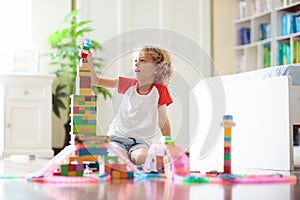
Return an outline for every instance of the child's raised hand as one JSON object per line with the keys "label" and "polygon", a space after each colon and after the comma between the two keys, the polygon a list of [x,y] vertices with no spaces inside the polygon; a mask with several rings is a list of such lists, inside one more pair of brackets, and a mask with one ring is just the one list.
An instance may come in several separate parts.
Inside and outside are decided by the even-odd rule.
{"label": "child's raised hand", "polygon": [[92,69],[93,67],[92,58],[92,54],[93,53],[89,52],[86,58],[86,61],[87,65],[91,67]]}

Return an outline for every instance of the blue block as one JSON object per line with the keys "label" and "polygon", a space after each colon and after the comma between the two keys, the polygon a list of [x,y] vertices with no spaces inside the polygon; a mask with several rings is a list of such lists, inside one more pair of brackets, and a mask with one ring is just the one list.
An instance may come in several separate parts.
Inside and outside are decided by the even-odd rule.
{"label": "blue block", "polygon": [[106,148],[86,148],[82,149],[79,149],[77,152],[78,156],[93,155],[107,155],[108,153]]}
{"label": "blue block", "polygon": [[129,179],[133,179],[134,177],[134,172],[132,171],[128,171],[127,174],[127,178]]}

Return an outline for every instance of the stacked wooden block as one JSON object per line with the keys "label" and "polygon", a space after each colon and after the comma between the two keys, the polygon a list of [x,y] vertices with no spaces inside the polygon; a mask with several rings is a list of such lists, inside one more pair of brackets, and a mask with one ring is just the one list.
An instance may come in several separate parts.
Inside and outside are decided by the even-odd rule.
{"label": "stacked wooden block", "polygon": [[103,174],[110,174],[112,179],[133,179],[134,177],[134,172],[132,171],[127,171],[127,164],[119,163],[118,161],[118,157],[116,156],[102,156],[102,159],[100,169],[100,173]]}
{"label": "stacked wooden block", "polygon": [[78,73],[80,78],[78,80],[77,78],[76,85],[78,86],[76,90],[76,94],[86,95],[90,95],[91,93],[91,71],[90,66],[85,66],[83,65],[78,67]]}
{"label": "stacked wooden block", "polygon": [[96,135],[96,129],[97,107],[97,97],[94,95],[85,96],[83,95],[71,95],[71,120],[72,124],[71,128],[72,134],[79,136],[80,136],[80,134],[86,135],[87,134],[92,135]]}
{"label": "stacked wooden block", "polygon": [[83,176],[84,170],[84,165],[82,164],[62,164],[60,167],[60,175],[63,176]]}
{"label": "stacked wooden block", "polygon": [[223,173],[227,174],[231,174],[231,136],[231,127],[235,125],[236,124],[232,121],[233,119],[234,118],[230,115],[224,115],[223,117],[223,121],[221,125],[224,127],[224,158]]}
{"label": "stacked wooden block", "polygon": [[169,136],[162,136],[160,139],[160,143],[168,146],[173,146],[174,144],[174,143],[171,137]]}
{"label": "stacked wooden block", "polygon": [[91,40],[85,40],[81,51],[80,60],[81,58],[80,65],[77,69],[76,88],[76,93],[71,96],[71,115],[71,139],[70,143],[76,146],[76,150],[74,155],[69,158],[69,163],[73,163],[76,162],[80,164],[87,163],[93,163],[97,166],[99,166],[99,156],[107,155],[107,151],[109,140],[107,136],[96,136],[97,106],[97,95],[92,95],[91,86],[91,69],[88,65],[87,58],[91,44]]}

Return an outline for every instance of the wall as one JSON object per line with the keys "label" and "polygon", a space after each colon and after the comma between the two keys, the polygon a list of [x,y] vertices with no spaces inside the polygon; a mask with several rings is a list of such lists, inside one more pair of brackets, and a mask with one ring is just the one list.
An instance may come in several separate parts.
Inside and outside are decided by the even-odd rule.
{"label": "wall", "polygon": [[213,5],[212,14],[212,26],[213,30],[212,33],[212,44],[213,48],[212,53],[215,68],[213,72],[214,75],[218,75],[231,74],[234,72],[234,53],[233,49],[234,41],[234,29],[233,18],[234,14],[233,7],[233,0],[212,0],[212,7]]}
{"label": "wall", "polygon": [[[49,48],[47,44],[47,36],[54,30],[59,28],[63,26],[62,22],[66,14],[71,11],[71,1],[53,0],[32,0],[32,6],[33,4],[32,13],[33,23],[32,38],[33,44],[38,44],[40,56],[48,52]],[[67,120],[67,113],[63,114],[61,119],[58,119],[53,113],[52,126],[52,143],[54,147],[61,147],[63,144],[65,135],[64,124]],[[56,70],[48,65],[49,58],[41,56],[39,59],[39,74],[48,74],[49,72],[53,72]]]}

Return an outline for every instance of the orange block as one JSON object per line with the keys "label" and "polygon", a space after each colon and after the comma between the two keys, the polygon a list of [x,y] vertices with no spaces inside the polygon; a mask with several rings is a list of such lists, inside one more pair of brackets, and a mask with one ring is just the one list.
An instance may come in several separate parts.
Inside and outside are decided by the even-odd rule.
{"label": "orange block", "polygon": [[104,171],[107,172],[111,172],[112,170],[112,168],[110,164],[105,164],[104,167]]}
{"label": "orange block", "polygon": [[128,174],[127,171],[121,171],[120,174],[120,178],[123,179],[127,179],[128,178]]}
{"label": "orange block", "polygon": [[80,164],[81,164],[85,161],[96,162],[98,162],[98,156],[71,156],[69,159],[69,163],[74,162],[72,161],[76,161]]}

